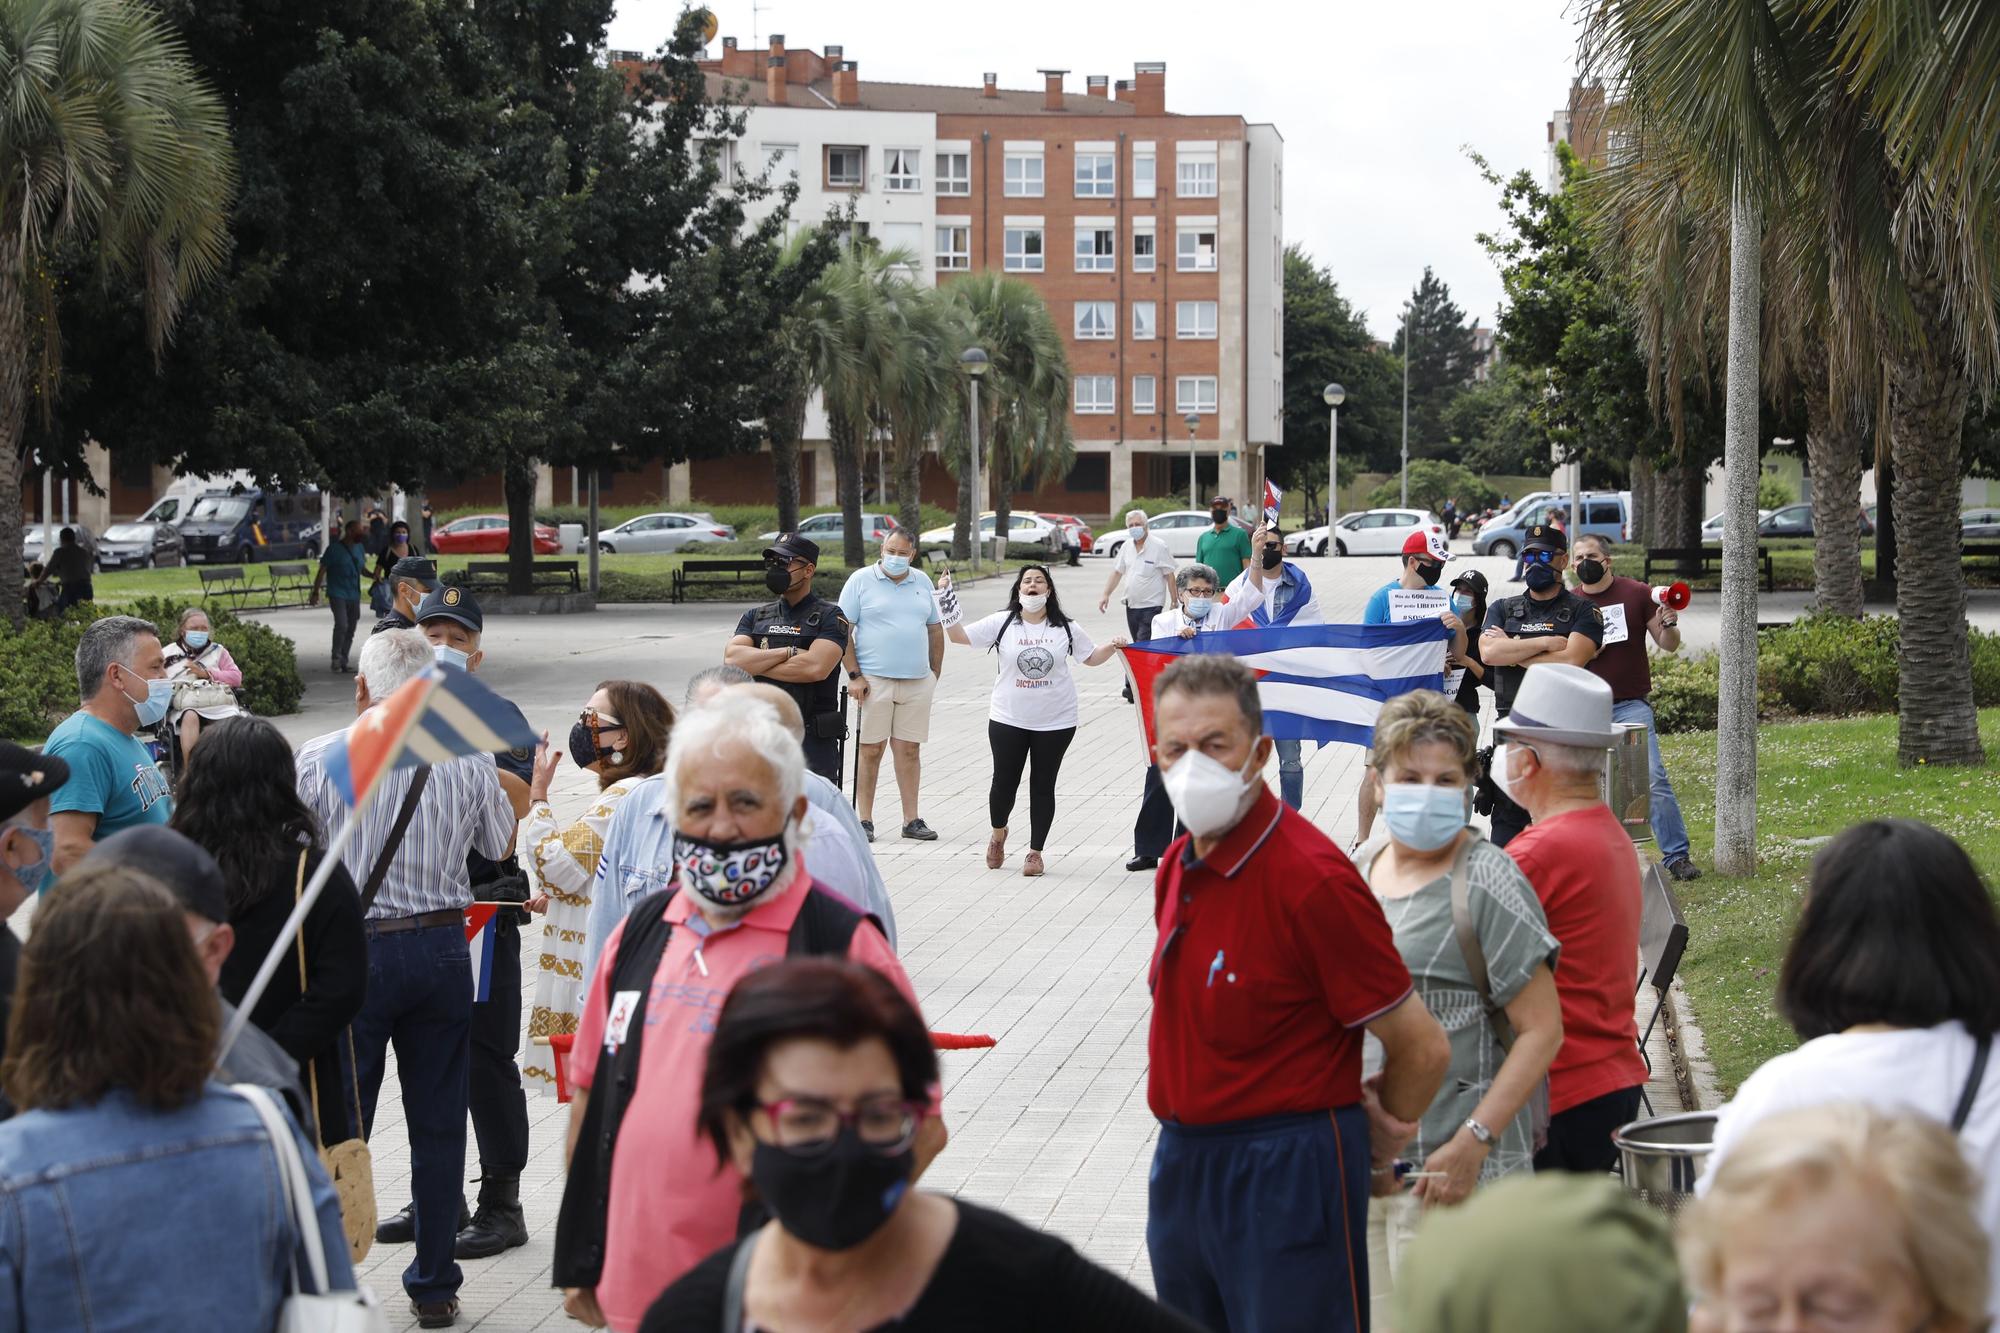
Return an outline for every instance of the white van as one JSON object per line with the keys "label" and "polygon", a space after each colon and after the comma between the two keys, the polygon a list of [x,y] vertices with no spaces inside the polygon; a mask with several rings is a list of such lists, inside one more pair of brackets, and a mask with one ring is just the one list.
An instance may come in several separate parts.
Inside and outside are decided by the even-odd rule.
{"label": "white van", "polygon": [[247,490],[255,487],[254,475],[245,470],[231,473],[206,476],[178,476],[167,489],[136,522],[143,523],[153,522],[177,526],[185,520],[194,500],[203,494],[213,491]]}

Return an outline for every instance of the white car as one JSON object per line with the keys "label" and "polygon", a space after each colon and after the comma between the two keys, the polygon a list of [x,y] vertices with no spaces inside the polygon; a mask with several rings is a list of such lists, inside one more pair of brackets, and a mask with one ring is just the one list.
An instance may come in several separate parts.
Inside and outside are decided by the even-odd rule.
{"label": "white car", "polygon": [[1285,538],[1285,547],[1288,554],[1299,555],[1322,555],[1328,553],[1329,547],[1328,541],[1330,530],[1326,524],[1294,532]]}
{"label": "white car", "polygon": [[[1061,528],[1030,513],[1010,512],[1007,546],[1013,554],[1034,553],[1052,557],[1063,550],[1063,534]],[[949,558],[954,535],[954,526],[948,525],[920,533],[918,547],[927,563]],[[987,552],[993,547],[997,514],[991,511],[981,514],[977,530]]]}
{"label": "white car", "polygon": [[1407,509],[1373,509],[1343,516],[1330,532],[1319,528],[1320,540],[1314,549],[1316,553],[1346,555],[1399,555],[1407,538],[1420,525],[1441,526],[1441,520],[1428,511]]}
{"label": "white car", "polygon": [[[1723,540],[1724,513],[1718,512],[1704,521],[1700,530],[1700,539],[1703,544],[1720,544]],[[1760,524],[1772,514],[1772,510],[1759,508],[1756,513]]]}
{"label": "white car", "polygon": [[599,550],[605,553],[634,552],[671,552],[694,546],[735,540],[734,529],[704,513],[663,513],[638,516],[599,534]]}
{"label": "white car", "polygon": [[[1149,532],[1158,535],[1166,542],[1169,552],[1178,560],[1190,560],[1196,557],[1196,545],[1202,533],[1213,527],[1209,511],[1166,511],[1149,519]],[[1094,551],[1115,559],[1127,539],[1124,528],[1120,526],[1097,538]],[[1233,522],[1247,533],[1253,528],[1239,518],[1231,518]]]}

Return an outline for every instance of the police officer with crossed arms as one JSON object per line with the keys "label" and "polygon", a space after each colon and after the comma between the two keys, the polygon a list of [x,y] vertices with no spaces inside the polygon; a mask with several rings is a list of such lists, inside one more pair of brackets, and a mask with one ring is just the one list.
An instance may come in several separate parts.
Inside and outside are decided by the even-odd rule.
{"label": "police officer with crossed arms", "polygon": [[850,628],[837,603],[820,598],[812,589],[819,551],[817,543],[789,532],[764,551],[766,585],[778,599],[745,613],[726,649],[724,661],[786,691],[798,705],[805,722],[804,753],[808,769],[838,785],[841,781],[839,741],[845,736],[845,719],[839,700],[839,674]]}

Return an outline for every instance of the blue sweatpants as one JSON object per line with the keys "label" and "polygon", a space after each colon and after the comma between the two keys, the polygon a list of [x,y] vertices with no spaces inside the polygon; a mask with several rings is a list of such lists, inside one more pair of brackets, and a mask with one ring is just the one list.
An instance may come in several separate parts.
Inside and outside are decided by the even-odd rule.
{"label": "blue sweatpants", "polygon": [[1368,1333],[1366,1237],[1370,1154],[1366,1112],[1352,1105],[1337,1111],[1275,1116],[1208,1126],[1162,1125],[1150,1173],[1147,1241],[1157,1295],[1164,1304],[1216,1333]]}

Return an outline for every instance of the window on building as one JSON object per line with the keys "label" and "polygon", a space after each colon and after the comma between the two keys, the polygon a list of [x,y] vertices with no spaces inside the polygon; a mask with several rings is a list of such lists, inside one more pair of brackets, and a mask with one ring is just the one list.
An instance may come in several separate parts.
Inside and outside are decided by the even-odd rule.
{"label": "window on building", "polygon": [[885,151],[884,187],[887,192],[907,193],[921,191],[920,161],[920,150],[913,148],[890,148]]}
{"label": "window on building", "polygon": [[1181,339],[1215,339],[1217,335],[1217,303],[1213,301],[1183,301],[1177,303],[1177,337]]}
{"label": "window on building", "polygon": [[1005,155],[1003,194],[1008,197],[1042,197],[1044,193],[1044,159],[1040,153],[1009,153]]}
{"label": "window on building", "polygon": [[1075,235],[1075,269],[1079,272],[1115,272],[1115,226],[1078,220]]}
{"label": "window on building", "polygon": [[838,247],[844,253],[849,250],[855,239],[866,241],[871,238],[871,224],[866,221],[857,220],[852,222],[837,222],[829,224]]}
{"label": "window on building", "polygon": [[880,223],[879,237],[883,252],[899,256],[896,267],[911,272],[919,270],[921,266],[923,223],[897,221]]}
{"label": "window on building", "polygon": [[1107,453],[1079,453],[1063,482],[1063,489],[1073,493],[1103,492],[1108,490],[1110,475],[1110,459]]}
{"label": "window on building", "polygon": [[1007,226],[1004,231],[1003,266],[1006,272],[1044,272],[1044,229],[1040,226]]}
{"label": "window on building", "polygon": [[1113,197],[1115,193],[1115,154],[1108,152],[1079,152],[1075,156],[1074,192],[1076,197]]}
{"label": "window on building", "polygon": [[1133,272],[1153,272],[1156,267],[1156,233],[1150,228],[1135,231],[1133,239]]}
{"label": "window on building", "polygon": [[970,194],[969,164],[969,152],[939,152],[936,156],[936,192],[942,196],[966,196]]}
{"label": "window on building", "polygon": [[769,171],[771,181],[775,184],[781,184],[788,179],[797,179],[799,150],[796,144],[764,143],[760,148]]}
{"label": "window on building", "polygon": [[1198,155],[1183,153],[1177,157],[1178,196],[1183,197],[1213,197],[1217,196],[1218,168],[1217,158],[1211,153]]}
{"label": "window on building", "polygon": [[1176,411],[1181,414],[1211,415],[1216,412],[1217,390],[1217,378],[1213,376],[1183,376],[1176,379]]}
{"label": "window on building", "polygon": [[825,151],[825,180],[827,188],[859,189],[864,187],[866,177],[865,148],[857,146],[828,146]]}
{"label": "window on building", "polygon": [[1149,147],[1135,151],[1133,162],[1132,196],[1136,198],[1151,198],[1156,196],[1156,153]]}
{"label": "window on building", "polygon": [[1152,414],[1157,410],[1156,399],[1156,377],[1150,374],[1134,376],[1132,388],[1132,412],[1141,415]]}
{"label": "window on building", "polygon": [[1156,338],[1156,302],[1150,301],[1135,301],[1132,306],[1133,322],[1132,336],[1136,340],[1151,340]]}
{"label": "window on building", "polygon": [[1177,233],[1177,268],[1182,271],[1213,271],[1217,269],[1217,239],[1215,229],[1209,228],[1180,229]]}
{"label": "window on building", "polygon": [[1075,336],[1082,340],[1112,339],[1116,336],[1115,303],[1110,301],[1080,301],[1075,303]]}
{"label": "window on building", "polygon": [[936,226],[935,264],[940,271],[958,270],[970,269],[969,223],[941,223]]}
{"label": "window on building", "polygon": [[1116,412],[1116,380],[1114,376],[1104,375],[1081,375],[1074,378],[1074,390],[1075,412],[1079,414],[1110,414]]}

